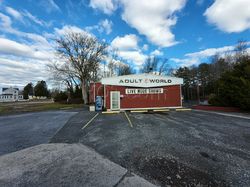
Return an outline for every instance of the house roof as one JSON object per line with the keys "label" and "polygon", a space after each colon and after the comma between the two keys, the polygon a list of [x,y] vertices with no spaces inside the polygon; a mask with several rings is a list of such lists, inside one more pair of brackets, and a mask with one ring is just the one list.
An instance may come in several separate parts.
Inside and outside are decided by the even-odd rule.
{"label": "house roof", "polygon": [[2,92],[3,92],[9,89],[14,89],[18,91],[19,91],[19,88],[16,88],[11,87],[7,88],[2,88]]}

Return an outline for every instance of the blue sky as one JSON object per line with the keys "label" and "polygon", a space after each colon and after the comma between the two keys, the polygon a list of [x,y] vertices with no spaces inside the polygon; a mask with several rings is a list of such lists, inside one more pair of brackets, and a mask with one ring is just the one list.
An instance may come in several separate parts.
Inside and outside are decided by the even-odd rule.
{"label": "blue sky", "polygon": [[118,55],[138,69],[147,57],[153,55],[169,59],[169,63],[174,67],[197,65],[202,62],[209,62],[210,57],[217,53],[222,54],[232,50],[237,41],[242,39],[250,42],[250,0],[155,0],[153,1],[147,0],[37,0],[0,0],[0,87],[12,85],[22,86],[31,81],[34,83],[41,79],[49,81],[49,76],[45,65],[56,60],[53,48],[54,44],[53,39],[62,35],[69,29],[78,32],[88,32],[105,41],[112,47],[118,50]]}

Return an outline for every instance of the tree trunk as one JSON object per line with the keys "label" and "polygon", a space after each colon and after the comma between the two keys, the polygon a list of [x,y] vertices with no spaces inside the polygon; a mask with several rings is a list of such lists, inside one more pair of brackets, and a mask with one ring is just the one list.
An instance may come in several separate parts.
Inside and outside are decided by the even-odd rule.
{"label": "tree trunk", "polygon": [[68,88],[67,95],[68,95],[67,102],[68,104],[71,100],[71,94],[69,89]]}
{"label": "tree trunk", "polygon": [[82,80],[82,97],[84,104],[87,104],[88,102],[87,97],[87,93],[85,80]]}

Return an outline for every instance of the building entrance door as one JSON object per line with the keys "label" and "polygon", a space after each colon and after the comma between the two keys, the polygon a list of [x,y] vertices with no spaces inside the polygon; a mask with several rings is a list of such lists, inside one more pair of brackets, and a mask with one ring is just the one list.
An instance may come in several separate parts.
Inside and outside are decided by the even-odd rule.
{"label": "building entrance door", "polygon": [[120,92],[118,91],[111,91],[110,94],[111,106],[111,110],[120,110]]}

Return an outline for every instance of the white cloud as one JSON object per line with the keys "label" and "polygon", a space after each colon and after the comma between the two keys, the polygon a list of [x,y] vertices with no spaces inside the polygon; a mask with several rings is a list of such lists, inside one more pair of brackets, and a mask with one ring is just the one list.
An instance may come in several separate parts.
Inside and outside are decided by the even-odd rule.
{"label": "white cloud", "polygon": [[185,55],[186,57],[199,58],[205,58],[213,56],[217,54],[225,53],[231,51],[233,51],[235,48],[235,46],[223,46],[225,47],[217,48],[211,48],[207,49],[197,52],[193,53],[189,53]]}
{"label": "white cloud", "polygon": [[0,53],[12,55],[16,56],[20,56],[25,57],[37,59],[45,59],[47,60],[51,58],[52,57],[51,54],[48,53],[44,51],[39,50],[30,46],[23,44],[21,44],[15,41],[3,38],[0,38]]}
{"label": "white cloud", "polygon": [[10,7],[7,7],[5,8],[7,13],[16,19],[20,21],[22,21],[23,17],[21,13],[14,9]]}
{"label": "white cloud", "polygon": [[0,21],[1,19],[0,26],[0,30],[4,32],[13,34],[21,38],[29,39],[30,40],[32,45],[36,45],[35,44],[41,47],[42,46],[46,46],[46,48],[48,48],[50,44],[48,43],[47,39],[42,36],[38,34],[30,33],[23,32],[13,28],[12,26],[12,22],[10,18],[10,17],[7,16],[1,13],[0,14]]}
{"label": "white cloud", "polygon": [[122,14],[122,19],[128,23],[132,27],[136,29],[141,34],[146,36],[149,41],[158,46],[164,47],[168,47],[176,44],[175,37],[173,33],[172,34],[171,29],[177,22],[177,18],[175,13],[179,11],[185,6],[186,0],[161,0],[153,1],[143,0],[139,1],[129,0],[122,0],[124,10]]}
{"label": "white cloud", "polygon": [[33,15],[29,12],[27,10],[20,12],[16,10],[11,7],[5,7],[7,13],[16,19],[22,22],[24,22],[23,17],[24,19],[24,16],[28,18],[35,23],[41,26],[48,26],[51,25],[46,22],[40,19]]}
{"label": "white cloud", "polygon": [[221,30],[229,33],[236,32],[241,32],[245,30],[250,29],[250,4],[249,0],[215,0],[215,2],[206,10],[204,14],[206,17],[208,22],[215,25]]}
{"label": "white cloud", "polygon": [[114,39],[111,43],[111,45],[114,49],[123,50],[133,50],[138,48],[138,37],[136,35],[132,34],[128,34],[123,37],[119,37],[119,36]]}
{"label": "white cloud", "polygon": [[55,0],[43,0],[40,2],[40,6],[41,4],[47,12],[50,13],[54,11],[60,11],[60,9],[58,5],[53,1]]}
{"label": "white cloud", "polygon": [[[26,23],[25,22],[24,18],[26,17],[27,18],[33,22],[41,26],[45,26],[47,27],[51,26],[51,22],[47,23],[46,21],[40,19],[33,15],[29,12],[26,10],[19,12],[14,9],[10,7],[6,7],[6,12],[13,17],[18,20],[22,22],[22,23]],[[0,18],[4,27],[3,29],[7,30],[8,29],[13,31],[14,30],[11,25],[12,25],[12,22],[9,16],[5,15],[1,13],[0,14]]]}
{"label": "white cloud", "polygon": [[30,19],[31,21],[41,26],[46,26],[46,27],[50,26],[50,24],[40,19],[33,15],[29,12],[26,10],[23,12],[23,15]]}
{"label": "white cloud", "polygon": [[163,54],[163,52],[158,50],[157,48],[156,50],[155,50],[152,52],[151,53],[152,56],[162,56]]}
{"label": "white cloud", "polygon": [[61,28],[62,29],[57,28],[53,29],[55,30],[55,34],[61,36],[65,35],[66,33],[73,32],[85,34],[89,35],[93,35],[83,29],[80,28],[76,26],[68,25],[66,25]]}
{"label": "white cloud", "polygon": [[101,32],[105,31],[107,33],[105,34],[110,34],[112,31],[112,25],[113,25],[112,21],[106,19],[99,22],[99,28],[100,26],[99,31]]}
{"label": "white cloud", "polygon": [[45,64],[49,62],[48,61],[40,60],[42,61],[37,60],[35,64],[32,59],[26,59],[24,60],[20,58],[11,59],[9,58],[0,57],[0,70],[1,68],[0,75],[0,87],[7,86],[18,86],[22,87],[28,83],[31,82],[35,83],[40,80],[46,80],[46,77],[48,77],[48,73],[46,71]]}
{"label": "white cloud", "polygon": [[171,29],[177,22],[176,12],[180,11],[186,4],[186,0],[160,0],[154,1],[142,0],[138,1],[132,0],[90,0],[90,6],[95,9],[98,9],[102,11],[107,14],[112,14],[119,5],[123,8],[122,19],[129,25],[137,30],[140,34],[145,35],[150,42],[158,46],[165,47],[173,46],[179,42],[175,42],[175,37],[171,30]]}
{"label": "white cloud", "polygon": [[124,59],[127,60],[132,63],[136,66],[141,66],[146,59],[148,57],[139,51],[118,51],[118,55]]}
{"label": "white cloud", "polygon": [[101,20],[98,24],[93,26],[89,26],[85,28],[88,31],[97,30],[101,33],[105,32],[107,35],[111,33],[112,32],[112,28],[113,24],[111,20],[105,19],[103,20]]}
{"label": "white cloud", "polygon": [[11,27],[12,22],[10,18],[10,17],[7,16],[1,13],[0,14],[1,23],[0,24],[2,28],[6,29],[10,29]]}
{"label": "white cloud", "polygon": [[129,34],[122,37],[119,36],[114,39],[111,43],[111,47],[117,51],[117,55],[135,65],[135,66],[139,66],[146,60],[147,56],[148,55],[143,54],[140,49],[138,45],[138,42],[139,40],[137,36],[133,34]]}
{"label": "white cloud", "polygon": [[61,28],[55,28],[53,32],[44,34],[44,36],[39,34],[23,32],[19,30],[13,29],[11,25],[12,24],[11,19],[7,16],[0,14],[0,20],[1,18],[0,26],[5,25],[9,27],[1,27],[3,32],[10,33],[16,35],[16,40],[7,39],[4,35],[0,38],[0,86],[3,85],[7,86],[14,85],[22,85],[26,84],[31,81],[35,83],[39,80],[47,80],[50,76],[48,71],[46,65],[54,61],[58,61],[58,57],[55,55],[54,44],[53,40],[49,39],[54,38],[59,35],[60,36],[64,35],[66,32],[71,31],[92,35],[79,27],[67,25]]}
{"label": "white cloud", "polygon": [[148,49],[148,45],[146,44],[144,44],[142,48],[143,50],[147,51]]}
{"label": "white cloud", "polygon": [[116,6],[114,2],[111,0],[90,0],[90,2],[89,6],[95,9],[101,10],[102,11],[106,14],[110,14],[109,15],[113,13],[113,11],[117,10],[116,9]]}
{"label": "white cloud", "polygon": [[55,56],[55,52],[53,46],[54,45],[53,40],[49,40],[59,35],[64,35],[68,31],[73,31],[87,34],[91,34],[78,27],[74,26],[66,25],[61,28],[55,28],[52,33],[48,33],[41,35],[34,33],[27,33],[16,29],[12,27],[12,22],[9,16],[0,13],[0,32],[15,35],[15,41],[11,39],[6,38],[7,35],[2,34],[0,38],[0,86],[4,85],[7,86],[22,85],[26,84],[31,81],[35,83],[39,80],[48,80],[49,76],[49,73],[46,69],[46,64],[51,63],[51,61],[58,61],[58,57]]}
{"label": "white cloud", "polygon": [[179,67],[187,66],[188,68],[188,66],[197,65],[201,63],[199,60],[200,59],[193,58],[183,59],[175,58],[171,58],[170,61],[172,61],[178,64],[176,65]]}
{"label": "white cloud", "polygon": [[206,60],[210,57],[215,56],[213,55],[218,55],[222,56],[228,53],[232,53],[234,51],[235,47],[236,46],[223,46],[225,47],[215,48],[210,48],[197,52],[184,54],[185,58],[182,59],[178,58],[171,58],[170,60],[177,63],[177,66],[187,66],[198,65],[204,61],[202,60]]}

